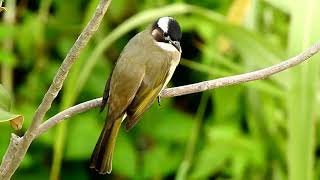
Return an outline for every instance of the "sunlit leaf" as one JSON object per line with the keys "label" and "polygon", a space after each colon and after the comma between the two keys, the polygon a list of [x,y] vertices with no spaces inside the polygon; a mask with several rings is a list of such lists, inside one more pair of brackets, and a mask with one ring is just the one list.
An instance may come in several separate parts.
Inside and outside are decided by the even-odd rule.
{"label": "sunlit leaf", "polygon": [[0,83],[0,123],[3,122],[9,122],[12,128],[13,128],[16,130],[18,130],[22,128],[22,126],[24,119],[22,115],[20,115],[9,112],[10,111],[11,103],[11,99],[10,95]]}
{"label": "sunlit leaf", "polygon": [[22,126],[24,119],[22,115],[13,114],[13,113],[6,111],[0,108],[0,123],[3,122],[7,122],[9,121],[12,128],[15,128],[13,129],[18,130],[22,128]]}
{"label": "sunlit leaf", "polygon": [[[319,75],[320,71],[319,67],[320,63],[319,54],[309,59],[311,60],[308,63],[302,64],[288,72],[291,78],[289,82],[289,89],[287,95],[287,115],[288,139],[287,150],[288,175],[290,180],[298,180],[303,179],[307,180],[314,179],[314,164],[316,157],[314,153],[317,148],[315,144],[315,138],[314,134],[316,130],[315,121],[318,120],[319,114],[319,100],[317,100],[319,92]],[[301,52],[312,44],[318,41],[320,36],[320,26],[319,22],[320,10],[320,1],[316,0],[299,0],[291,2],[290,28],[288,40],[288,55],[291,56]]]}

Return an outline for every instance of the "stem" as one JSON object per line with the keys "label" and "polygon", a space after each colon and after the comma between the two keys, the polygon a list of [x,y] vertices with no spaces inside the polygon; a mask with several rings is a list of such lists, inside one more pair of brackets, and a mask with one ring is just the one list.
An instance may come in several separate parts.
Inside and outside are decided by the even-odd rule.
{"label": "stem", "polygon": [[183,160],[178,170],[177,175],[175,179],[177,180],[181,180],[188,179],[187,176],[189,170],[192,165],[193,158],[195,149],[200,132],[200,131],[202,124],[202,120],[204,116],[205,111],[209,96],[209,94],[208,93],[204,93],[201,98],[200,103],[200,104],[196,113],[195,119],[195,123],[192,130],[189,141],[187,145],[185,155]]}
{"label": "stem", "polygon": [[[2,82],[5,88],[12,94],[13,84],[13,65],[8,63],[4,63],[1,68],[1,72]],[[4,21],[7,26],[13,26],[15,22],[16,5],[16,1],[14,0],[7,0],[7,5],[6,3],[7,10],[4,14]],[[10,37],[6,39],[3,44],[3,50],[8,53],[12,53],[13,45],[13,39]],[[0,1],[0,8],[2,5],[2,1]]]}
{"label": "stem", "polygon": [[60,174],[62,161],[63,157],[64,147],[66,136],[67,125],[66,123],[68,122],[65,122],[60,125],[60,126],[56,128],[57,130],[55,134],[56,134],[54,145],[53,160],[51,168],[50,176],[50,180],[59,180],[60,178]]}
{"label": "stem", "polygon": [[[307,180],[318,179],[314,175],[314,171],[315,153],[316,149],[315,144],[315,135],[317,116],[319,113],[317,105],[317,96],[319,84],[320,61],[313,61],[309,63],[293,69],[294,70],[289,73],[292,78],[289,82],[289,90],[287,94],[287,100],[288,122],[287,126],[288,132],[287,154],[288,174],[288,180]],[[319,20],[320,13],[319,9],[320,5],[320,1],[314,0],[299,0],[290,3],[291,13],[290,27],[288,41],[288,50],[289,54],[295,54],[308,46],[318,38],[320,37],[320,32],[315,25]],[[319,60],[319,56],[310,59]]]}

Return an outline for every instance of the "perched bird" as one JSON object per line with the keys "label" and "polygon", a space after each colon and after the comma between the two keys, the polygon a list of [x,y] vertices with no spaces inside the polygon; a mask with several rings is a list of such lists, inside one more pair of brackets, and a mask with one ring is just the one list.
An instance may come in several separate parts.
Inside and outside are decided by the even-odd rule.
{"label": "perched bird", "polygon": [[101,174],[111,173],[112,169],[112,158],[118,132],[122,122],[125,120],[127,130],[131,129],[138,121],[141,116],[151,105],[168,83],[172,76],[180,60],[181,54],[180,40],[182,35],[180,27],[177,21],[171,17],[161,17],[143,31],[135,35],[127,44],[120,55],[105,88],[101,108],[102,111],[108,103],[108,112],[105,124],[91,157],[90,168],[93,168]]}

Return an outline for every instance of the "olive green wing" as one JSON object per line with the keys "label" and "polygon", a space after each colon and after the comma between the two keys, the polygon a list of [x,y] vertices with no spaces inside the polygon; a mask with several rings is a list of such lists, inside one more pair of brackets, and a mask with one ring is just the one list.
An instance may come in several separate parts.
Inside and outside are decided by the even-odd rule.
{"label": "olive green wing", "polygon": [[[163,67],[161,72],[157,75],[156,79],[151,83],[144,80],[142,81],[140,86],[131,104],[128,106],[127,111],[127,116],[126,129],[128,130],[132,128],[138,121],[141,116],[152,104],[159,94],[162,89],[168,75],[169,71],[169,67]],[[167,66],[167,64],[164,65]]]}
{"label": "olive green wing", "polygon": [[128,68],[123,68],[123,70],[115,70],[113,74],[111,79],[109,100],[108,123],[116,119],[121,116],[125,112],[127,108],[134,98],[139,88],[140,87],[145,74],[144,69],[143,67],[133,67],[132,69]]}
{"label": "olive green wing", "polygon": [[[134,98],[144,78],[145,74],[145,66],[143,61],[136,58],[141,56],[139,56],[139,51],[132,50],[123,50],[125,51],[120,57],[113,71],[110,83],[109,91],[108,108],[108,114],[107,121],[108,125],[112,125],[113,121],[114,121],[120,117],[125,113],[127,108]],[[129,43],[128,45],[134,48],[140,44],[137,43]]]}

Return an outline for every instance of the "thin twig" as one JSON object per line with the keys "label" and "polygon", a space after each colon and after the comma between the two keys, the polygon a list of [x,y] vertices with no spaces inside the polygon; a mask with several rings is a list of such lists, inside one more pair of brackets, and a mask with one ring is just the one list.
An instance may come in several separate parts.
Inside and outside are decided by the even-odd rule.
{"label": "thin twig", "polygon": [[102,98],[97,98],[79,104],[69,108],[57,114],[50,118],[42,124],[40,126],[37,131],[36,136],[38,136],[47,131],[55,125],[63,120],[73,116],[75,115],[100,106],[102,101]]}
{"label": "thin twig", "polygon": [[[208,90],[216,88],[228,86],[261,79],[264,79],[272,75],[280,72],[295,66],[305,61],[315,54],[320,51],[320,41],[308,49],[294,57],[280,63],[267,68],[251,72],[233,76],[230,76],[213,80],[206,81],[179,87],[172,88],[168,88],[162,91],[161,97],[171,97],[184,95]],[[47,131],[55,125],[65,119],[75,115],[97,107],[101,105],[102,98],[98,98],[96,99],[90,100],[69,108],[57,114],[42,124],[39,128],[36,135],[39,136],[43,133]]]}
{"label": "thin twig", "polygon": [[[86,45],[92,36],[97,30],[100,24],[105,13],[111,2],[111,0],[101,0],[93,16],[72,47],[68,53],[66,57],[62,63],[52,83],[44,97],[36,112],[34,116],[31,124],[24,136],[17,141],[19,143],[10,143],[8,149],[3,158],[0,168],[0,179],[5,180],[10,179],[13,174],[16,170],[20,164],[28,149],[31,143],[34,139],[38,132],[38,128],[44,117],[46,113],[50,108],[53,101],[56,97],[61,89],[64,81],[66,78],[71,67],[79,56],[82,50]],[[11,142],[17,138],[12,137]]]}

